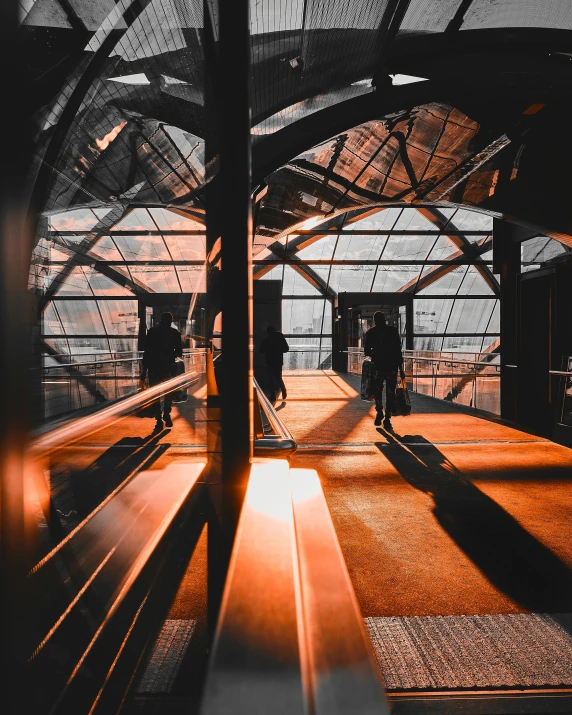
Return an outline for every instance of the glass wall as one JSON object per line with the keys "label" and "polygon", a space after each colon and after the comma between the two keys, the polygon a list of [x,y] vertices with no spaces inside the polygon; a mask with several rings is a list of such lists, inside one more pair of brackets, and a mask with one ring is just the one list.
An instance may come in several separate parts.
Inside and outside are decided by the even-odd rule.
{"label": "glass wall", "polygon": [[497,279],[492,273],[492,217],[466,209],[393,206],[366,213],[350,212],[339,217],[335,225],[327,224],[287,236],[256,255],[254,277],[259,280],[281,280],[283,292],[282,310],[283,322],[282,328],[292,348],[285,366],[298,368],[302,362],[296,351],[308,354],[314,349],[314,358],[307,358],[308,366],[317,367],[331,360],[332,330],[333,308],[340,292],[391,292],[413,294],[413,336],[415,349],[435,352],[486,353],[499,348],[499,288]]}

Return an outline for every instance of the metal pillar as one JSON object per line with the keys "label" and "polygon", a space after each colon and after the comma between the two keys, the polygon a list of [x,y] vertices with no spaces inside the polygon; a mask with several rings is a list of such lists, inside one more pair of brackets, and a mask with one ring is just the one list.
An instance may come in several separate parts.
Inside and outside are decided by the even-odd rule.
{"label": "metal pillar", "polygon": [[229,537],[234,534],[248,477],[252,452],[253,397],[252,392],[252,258],[250,107],[250,28],[248,0],[233,0],[233,2],[219,2],[218,72],[214,89],[218,116],[220,158],[218,203],[222,267],[221,277],[222,335],[222,383],[221,398],[223,509],[223,529]]}
{"label": "metal pillar", "polygon": [[26,607],[27,533],[27,519],[25,494],[26,454],[30,416],[30,401],[28,397],[30,374],[32,334],[31,328],[36,318],[36,300],[27,290],[31,257],[33,228],[26,219],[26,174],[31,162],[32,124],[28,117],[28,103],[32,90],[26,85],[24,70],[26,63],[18,43],[18,21],[19,3],[15,0],[6,0],[0,4],[0,55],[4,66],[12,67],[5,77],[5,97],[19,98],[0,114],[1,135],[9,138],[4,145],[0,176],[0,396],[0,577],[2,583],[0,609],[4,683],[10,692],[4,700],[7,713],[29,711],[29,694],[24,683],[24,671],[27,655],[26,620],[33,617]]}
{"label": "metal pillar", "polygon": [[501,417],[515,421],[517,417],[518,373],[518,279],[521,269],[521,244],[515,235],[514,226],[505,221],[494,218],[493,223],[493,272],[500,275],[500,339],[501,361]]}

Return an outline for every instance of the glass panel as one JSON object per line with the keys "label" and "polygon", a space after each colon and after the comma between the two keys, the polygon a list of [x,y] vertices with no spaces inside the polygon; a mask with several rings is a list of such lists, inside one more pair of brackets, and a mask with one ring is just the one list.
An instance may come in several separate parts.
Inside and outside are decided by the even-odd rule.
{"label": "glass panel", "polygon": [[496,299],[482,300],[462,300],[455,300],[447,328],[447,332],[454,333],[466,333],[470,332],[477,333],[482,333],[486,331],[493,311],[497,302]]}
{"label": "glass panel", "polygon": [[416,32],[427,33],[444,32],[460,5],[462,0],[413,0],[409,5],[402,22],[400,26],[399,34],[404,33]]}
{"label": "glass panel", "polygon": [[107,236],[102,236],[97,242],[94,248],[90,252],[91,255],[95,255],[105,260],[114,261],[118,261],[123,260],[123,257],[117,248],[111,237]]}
{"label": "glass panel", "polygon": [[163,238],[173,260],[206,260],[206,239],[201,236],[168,236]]}
{"label": "glass panel", "polygon": [[275,266],[262,276],[257,278],[255,273],[255,280],[282,280],[283,278],[284,266]]}
{"label": "glass panel", "polygon": [[50,338],[45,341],[48,344],[60,354],[70,354],[76,356],[81,355],[87,358],[91,355],[97,355],[101,353],[109,353],[109,344],[107,338],[100,338],[94,337],[80,338],[69,337],[64,339],[60,338]]}
{"label": "glass panel", "polygon": [[42,319],[42,334],[45,335],[59,334],[63,333],[63,328],[53,303],[48,303],[48,304],[43,312]]}
{"label": "glass panel", "polygon": [[521,254],[523,266],[536,265],[546,262],[559,255],[569,252],[569,250],[566,246],[555,240],[543,236],[539,236],[521,243]]}
{"label": "glass panel", "polygon": [[284,355],[284,368],[289,370],[304,369],[330,369],[332,348],[331,338],[305,337],[307,338],[288,338],[290,351]]}
{"label": "glass panel", "polygon": [[48,274],[44,277],[46,289],[51,288],[53,283],[58,295],[75,295],[80,296],[93,295],[90,285],[83,267],[77,267],[73,268],[68,276],[60,284],[60,279],[62,268],[58,266],[48,268]]}
{"label": "glass panel", "polygon": [[[334,235],[328,235],[319,239],[299,250],[296,254],[298,258],[305,260],[316,259],[332,259],[338,236]],[[290,237],[295,239],[295,236]]]}
{"label": "glass panel", "polygon": [[196,266],[179,266],[175,268],[181,287],[182,292],[187,293],[206,293],[206,267]]}
{"label": "glass panel", "polygon": [[445,260],[449,257],[458,253],[459,248],[445,235],[443,235],[433,239],[433,245],[427,256],[427,259],[432,260]]}
{"label": "glass panel", "polygon": [[570,3],[562,0],[492,0],[473,0],[465,16],[461,30],[475,30],[493,28],[514,27],[572,29],[572,7]]}
{"label": "glass panel", "polygon": [[119,283],[124,277],[128,277],[127,270],[120,267],[113,267],[113,271],[117,273],[117,282],[93,269],[88,267],[75,267],[69,276],[62,284],[57,291],[57,295],[133,295],[133,292]]}
{"label": "glass panel", "polygon": [[111,210],[106,208],[94,211],[87,209],[79,209],[68,211],[53,215],[49,217],[49,223],[50,229],[57,231],[89,231]]}
{"label": "glass panel", "polygon": [[462,231],[479,230],[479,231],[486,230],[492,232],[493,224],[493,217],[476,211],[462,208],[459,208],[455,213],[450,222],[450,225]]}
{"label": "glass panel", "polygon": [[417,334],[422,333],[442,333],[446,331],[447,323],[453,307],[454,303],[453,299],[421,299],[415,298],[413,303],[414,309],[414,323],[413,332]]}
{"label": "glass panel", "polygon": [[283,289],[282,291],[284,295],[321,295],[320,291],[315,287],[302,275],[289,266],[284,266],[283,283]]}
{"label": "glass panel", "polygon": [[415,285],[421,270],[421,266],[409,266],[405,265],[389,266],[379,265],[373,287],[373,292],[390,292],[399,291],[408,285]]}
{"label": "glass panel", "polygon": [[437,230],[437,226],[418,211],[412,208],[405,208],[397,220],[393,228],[396,230]]}
{"label": "glass panel", "polygon": [[168,230],[172,231],[181,230],[205,230],[205,225],[190,217],[161,208],[150,208],[148,210],[160,230]]}
{"label": "glass panel", "polygon": [[387,236],[372,236],[368,235],[362,236],[357,235],[349,236],[339,236],[337,248],[335,252],[334,258],[342,260],[377,260],[387,241]]}
{"label": "glass panel", "polygon": [[329,287],[333,289],[336,293],[343,292],[370,292],[373,279],[375,274],[376,266],[364,266],[356,265],[354,266],[332,266],[329,282]]}
{"label": "glass panel", "polygon": [[105,332],[110,335],[126,335],[130,333],[137,334],[139,323],[137,309],[137,300],[129,301],[123,300],[119,301],[109,300],[97,301],[105,327]]}
{"label": "glass panel", "polygon": [[79,299],[77,300],[65,300],[57,301],[56,308],[62,322],[64,333],[72,336],[75,334],[86,334],[101,335],[105,334],[104,326],[97,306],[96,301],[87,301]]}
{"label": "glass panel", "polygon": [[180,293],[181,289],[174,266],[156,266],[150,265],[148,266],[131,266],[130,271],[133,277],[138,280],[152,292],[163,293]]}
{"label": "glass panel", "polygon": [[146,209],[135,209],[131,211],[114,226],[112,230],[145,230],[156,231],[157,227]]}
{"label": "glass panel", "polygon": [[395,223],[403,211],[401,208],[388,208],[369,215],[354,222],[346,225],[346,229],[357,230],[363,229],[366,230],[384,230],[393,228]]}
{"label": "glass panel", "polygon": [[433,351],[438,352],[442,350],[443,341],[443,337],[424,336],[420,337],[415,337],[413,341],[413,349],[421,351]]}
{"label": "glass panel", "polygon": [[493,294],[493,290],[486,282],[475,266],[468,266],[463,280],[457,293],[467,295],[482,295]]}
{"label": "glass panel", "polygon": [[282,301],[282,332],[285,334],[314,334],[323,332],[327,333],[331,333],[331,306],[330,302],[323,299],[286,299]]}
{"label": "glass panel", "polygon": [[[462,284],[467,268],[466,266],[457,266],[444,275],[418,291],[419,295],[429,295],[434,294],[441,295],[456,294]],[[424,270],[422,277],[423,278],[431,273],[434,267],[431,267]]]}
{"label": "glass panel", "polygon": [[382,256],[386,260],[402,260],[405,264],[409,260],[422,260],[426,259],[428,254],[435,243],[435,237],[431,236],[390,236]]}
{"label": "glass panel", "polygon": [[169,260],[171,257],[161,236],[115,236],[114,240],[125,260],[134,260],[152,258],[163,260]]}

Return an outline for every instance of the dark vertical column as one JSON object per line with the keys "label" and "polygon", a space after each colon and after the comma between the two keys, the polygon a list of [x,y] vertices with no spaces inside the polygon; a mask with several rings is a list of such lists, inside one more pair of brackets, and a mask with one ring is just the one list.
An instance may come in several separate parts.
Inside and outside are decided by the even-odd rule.
{"label": "dark vertical column", "polygon": [[138,317],[139,321],[138,338],[138,345],[137,347],[138,351],[143,351],[145,346],[145,340],[147,332],[146,321],[146,305],[143,299],[140,296],[138,299]]}
{"label": "dark vertical column", "polygon": [[406,344],[405,346],[407,350],[414,350],[414,307],[414,295],[408,296],[406,307]]}
{"label": "dark vertical column", "polygon": [[498,219],[494,219],[493,226],[493,272],[499,274],[500,281],[500,339],[501,361],[501,416],[507,419],[517,420],[518,380],[518,279],[521,269],[521,246],[515,235],[514,227],[508,222]]}
{"label": "dark vertical column", "polygon": [[33,89],[26,85],[23,71],[26,59],[21,55],[17,32],[19,3],[15,0],[4,0],[0,5],[0,58],[4,67],[11,67],[4,78],[3,95],[6,99],[0,118],[0,134],[7,139],[3,146],[0,168],[0,530],[0,576],[1,588],[0,615],[3,662],[2,673],[6,691],[3,700],[3,713],[30,712],[28,697],[30,689],[25,687],[23,675],[27,656],[26,619],[34,618],[26,608],[25,577],[27,567],[25,494],[26,456],[31,403],[28,392],[32,334],[31,327],[35,322],[37,311],[34,298],[27,290],[31,256],[33,229],[26,219],[26,173],[30,166],[33,129],[27,115],[27,100]]}
{"label": "dark vertical column", "polygon": [[219,206],[222,270],[222,392],[221,396],[222,428],[223,530],[230,535],[234,533],[248,477],[252,452],[253,407],[252,402],[252,271],[251,262],[252,240],[251,196],[250,95],[250,37],[249,0],[219,1],[219,32],[218,75],[215,90],[220,132]]}

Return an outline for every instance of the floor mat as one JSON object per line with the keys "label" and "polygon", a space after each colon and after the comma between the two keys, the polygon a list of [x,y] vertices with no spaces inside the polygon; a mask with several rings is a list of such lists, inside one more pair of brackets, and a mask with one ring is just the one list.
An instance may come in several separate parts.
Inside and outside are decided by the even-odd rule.
{"label": "floor mat", "polygon": [[524,688],[554,686],[564,687],[572,686],[572,614],[508,614],[500,615],[401,617],[369,617],[365,619],[387,690],[447,690],[485,688]]}

